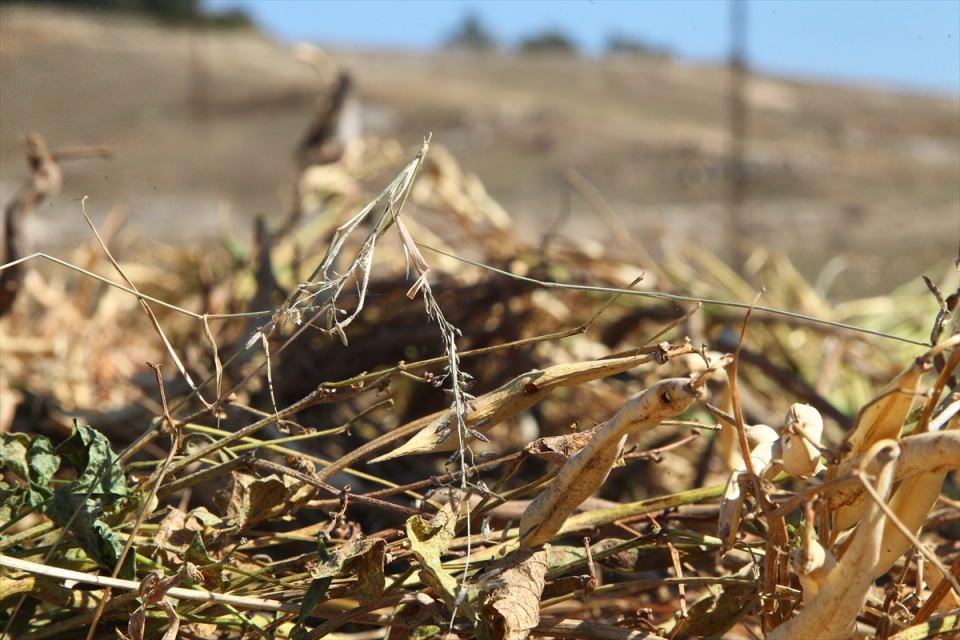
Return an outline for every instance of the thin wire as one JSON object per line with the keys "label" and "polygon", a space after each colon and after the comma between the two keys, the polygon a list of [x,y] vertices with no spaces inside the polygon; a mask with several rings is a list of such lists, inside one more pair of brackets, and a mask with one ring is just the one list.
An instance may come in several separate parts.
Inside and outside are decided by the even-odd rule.
{"label": "thin wire", "polygon": [[[42,252],[36,252],[10,262],[0,265],[0,272],[17,265],[36,258],[42,258],[95,279],[103,283],[129,293],[135,296],[196,319],[202,320],[204,315],[137,291],[115,281],[82,268],[69,262]],[[272,316],[277,310],[264,310],[260,311],[243,312],[226,314],[206,314],[207,319],[226,319]]]}
{"label": "thin wire", "polygon": [[[706,305],[724,306],[746,310],[751,309],[751,304],[734,301],[706,298],[661,292],[588,285],[582,285],[542,280],[518,274],[453,254],[418,242],[418,246],[428,250],[479,268],[518,280],[544,287],[605,293],[614,293],[633,296],[684,302],[699,302]],[[867,328],[768,306],[758,305],[752,307],[755,312],[762,312],[808,322],[871,335],[917,346],[930,347],[928,343]]]}

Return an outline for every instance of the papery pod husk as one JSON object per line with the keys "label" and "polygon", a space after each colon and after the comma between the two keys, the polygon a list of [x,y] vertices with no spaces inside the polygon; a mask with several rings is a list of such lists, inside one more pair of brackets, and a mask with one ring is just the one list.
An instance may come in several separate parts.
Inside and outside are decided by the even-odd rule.
{"label": "papery pod husk", "polygon": [[[923,359],[918,358],[913,364],[882,389],[878,396],[860,411],[856,424],[845,440],[845,450],[844,459],[848,460],[861,454],[877,442],[886,439],[899,439],[904,424],[916,399],[922,375],[928,368]],[[870,498],[862,496],[851,504],[843,506],[833,512],[832,521],[835,533],[844,530],[859,522]],[[826,478],[844,475],[845,467],[841,464],[841,468]]]}
{"label": "papery pod husk", "polygon": [[798,477],[808,477],[816,473],[820,463],[821,454],[818,446],[821,442],[823,431],[823,420],[818,410],[808,404],[794,403],[788,410],[780,439],[780,454],[784,470],[791,475]]}
{"label": "papery pod husk", "polygon": [[836,558],[830,551],[824,548],[816,538],[812,537],[807,541],[805,546],[797,550],[791,557],[791,565],[800,582],[804,601],[808,601],[817,595],[826,580],[836,565]]}
{"label": "papery pod husk", "polygon": [[885,439],[898,439],[903,426],[917,397],[919,384],[923,373],[930,367],[919,357],[909,368],[902,372],[883,388],[874,399],[859,412],[856,424],[845,440],[847,452],[844,457],[849,458],[863,453],[875,443]]}
{"label": "papery pod husk", "polygon": [[[741,457],[736,469],[729,475],[720,506],[718,521],[718,536],[723,542],[723,549],[730,549],[736,540],[741,519],[743,506],[746,496],[741,485],[748,477],[746,463]],[[776,470],[772,464],[778,452],[778,442],[779,436],[775,430],[766,425],[753,425],[747,429],[748,441],[754,444],[749,456],[754,469],[764,478],[768,478],[775,474]]]}
{"label": "papery pod husk", "polygon": [[[844,640],[853,634],[857,618],[863,609],[873,582],[873,569],[879,557],[885,516],[880,506],[871,500],[845,554],[829,574],[817,593],[803,608],[797,616],[781,624],[768,635],[768,640],[822,640],[826,638]],[[876,444],[868,454],[873,460],[869,467],[876,477],[875,490],[882,500],[887,500],[893,483],[896,461],[900,454],[900,447],[891,439]]]}
{"label": "papery pod husk", "polygon": [[[950,430],[909,436],[900,440],[901,455],[896,466],[895,481],[900,483],[924,474],[960,469],[960,430]],[[861,499],[866,495],[860,483],[850,483],[838,487],[824,496],[829,509],[834,510]],[[861,463],[863,458],[848,460],[847,467],[852,470]]]}
{"label": "papery pod husk", "polygon": [[641,432],[657,426],[661,421],[682,414],[693,402],[699,393],[689,379],[667,379],[657,383],[628,400],[616,414],[597,428],[588,444],[565,462],[554,479],[530,504],[524,512],[520,523],[521,547],[533,547],[551,540],[561,529],[568,516],[586,499],[600,488],[607,477],[629,434]]}
{"label": "papery pod husk", "polygon": [[[940,497],[943,484],[949,471],[945,469],[917,475],[903,481],[893,494],[888,505],[902,523],[911,531],[918,535],[935,504]],[[876,578],[888,572],[903,554],[913,546],[906,536],[888,519],[885,523],[881,552],[874,574]],[[949,424],[949,429],[957,429],[960,424],[960,419],[954,417]]]}

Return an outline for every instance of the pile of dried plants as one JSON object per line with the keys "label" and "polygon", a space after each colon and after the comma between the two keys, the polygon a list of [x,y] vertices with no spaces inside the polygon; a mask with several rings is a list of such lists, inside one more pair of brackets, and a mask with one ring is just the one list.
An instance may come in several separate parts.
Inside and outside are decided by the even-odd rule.
{"label": "pile of dried plants", "polygon": [[605,244],[567,239],[559,223],[536,242],[518,233],[511,218],[449,154],[426,143],[409,162],[396,144],[370,140],[345,146],[334,163],[304,164],[286,220],[258,223],[252,244],[225,233],[219,247],[171,249],[124,232],[118,214],[97,225],[99,203],[83,203],[93,240],[61,259],[20,249],[21,222],[61,182],[60,157],[31,137],[29,181],[6,210],[7,258],[2,268],[0,339],[0,624],[6,637],[28,639],[79,637],[172,638],[596,638],[926,638],[960,629],[960,555],[956,471],[960,464],[960,339],[953,315],[957,298],[912,283],[883,297],[832,304],[782,257],[756,252],[743,278],[697,247],[649,248],[632,235],[583,176],[571,173],[570,184],[611,230]]}

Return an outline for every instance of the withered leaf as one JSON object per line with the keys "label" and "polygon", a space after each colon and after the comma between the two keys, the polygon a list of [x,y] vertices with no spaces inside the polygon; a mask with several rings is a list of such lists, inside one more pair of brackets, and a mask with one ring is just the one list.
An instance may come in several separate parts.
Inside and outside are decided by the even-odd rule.
{"label": "withered leaf", "polygon": [[406,533],[413,553],[420,565],[420,577],[434,592],[436,596],[440,598],[451,608],[456,607],[457,589],[457,580],[442,567],[441,555],[447,550],[454,535],[457,518],[453,505],[447,504],[428,522],[420,516],[413,516],[406,521]]}
{"label": "withered leaf", "polygon": [[311,571],[311,575],[314,580],[349,575],[356,576],[357,582],[352,591],[363,604],[377,599],[382,595],[385,585],[384,569],[386,545],[384,539],[356,539],[344,545]]}
{"label": "withered leaf", "polygon": [[478,578],[477,587],[480,591],[478,636],[495,640],[524,640],[530,633],[540,622],[540,603],[545,583],[545,578],[548,565],[546,548],[537,549],[517,549]]}

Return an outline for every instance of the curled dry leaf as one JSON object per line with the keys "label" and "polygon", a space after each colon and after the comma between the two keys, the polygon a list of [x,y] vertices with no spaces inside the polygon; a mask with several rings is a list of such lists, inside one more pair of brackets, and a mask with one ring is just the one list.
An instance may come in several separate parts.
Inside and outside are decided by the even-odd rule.
{"label": "curled dry leaf", "polygon": [[[664,350],[622,357],[575,363],[565,363],[523,374],[495,390],[477,398],[471,402],[471,409],[465,417],[466,427],[471,430],[485,431],[525,411],[542,400],[556,388],[580,385],[590,381],[622,373],[641,365],[665,360],[691,350],[687,343]],[[369,462],[380,462],[407,455],[456,450],[459,445],[454,412],[450,409],[437,416],[403,445]]]}
{"label": "curled dry leaf", "polygon": [[738,584],[713,587],[708,592],[689,607],[687,617],[683,618],[672,637],[720,638],[750,610],[757,600],[757,586],[752,584]]}
{"label": "curled dry leaf", "polygon": [[616,414],[597,428],[589,443],[562,466],[556,478],[532,501],[523,514],[520,525],[521,546],[532,547],[547,542],[561,530],[564,522],[573,510],[601,486],[621,451],[628,434],[647,430],[657,426],[661,421],[682,414],[699,395],[689,379],[668,379],[655,384],[627,401]]}
{"label": "curled dry leaf", "polygon": [[334,577],[345,574],[357,576],[357,584],[350,590],[357,597],[361,604],[372,602],[382,595],[385,584],[384,569],[386,544],[384,539],[356,539],[339,548],[330,558],[311,570],[311,578],[315,580]]}
{"label": "curled dry leaf", "polygon": [[453,505],[447,504],[428,522],[420,516],[413,516],[406,521],[406,534],[412,551],[420,566],[419,574],[422,581],[432,589],[435,596],[441,599],[452,609],[457,606],[458,586],[456,578],[443,568],[441,557],[448,547],[454,536],[458,513]]}
{"label": "curled dry leaf", "polygon": [[237,517],[238,526],[241,530],[282,515],[292,513],[309,500],[317,492],[315,487],[286,476],[280,478],[275,475],[260,478],[246,473],[234,472],[232,489],[227,508],[228,513]]}
{"label": "curled dry leaf", "polygon": [[599,427],[599,425],[590,429],[557,436],[542,437],[527,445],[523,450],[528,453],[554,463],[563,463],[587,445]]}
{"label": "curled dry leaf", "polygon": [[190,563],[186,563],[173,575],[165,578],[159,570],[150,573],[142,579],[139,590],[142,603],[131,615],[128,625],[128,637],[132,640],[143,640],[146,620],[146,611],[148,607],[158,605],[163,609],[171,623],[163,636],[163,640],[175,640],[179,631],[180,619],[173,607],[166,599],[167,592],[185,579],[200,581],[201,577],[196,567]]}
{"label": "curled dry leaf", "polygon": [[524,640],[540,622],[540,600],[543,592],[548,565],[546,548],[535,549],[517,549],[478,578],[477,585],[479,592],[479,617],[483,630],[478,629],[480,637],[488,637],[494,640]]}
{"label": "curled dry leaf", "polygon": [[[847,552],[823,581],[818,592],[804,607],[798,615],[778,627],[768,636],[769,640],[844,639],[852,635],[857,617],[862,610],[873,582],[873,569],[879,557],[882,538],[884,514],[879,504],[871,500],[856,531]],[[892,440],[878,442],[867,454],[866,459],[874,461],[868,467],[876,473],[875,490],[882,500],[887,500],[893,483],[895,464],[901,448]]]}

